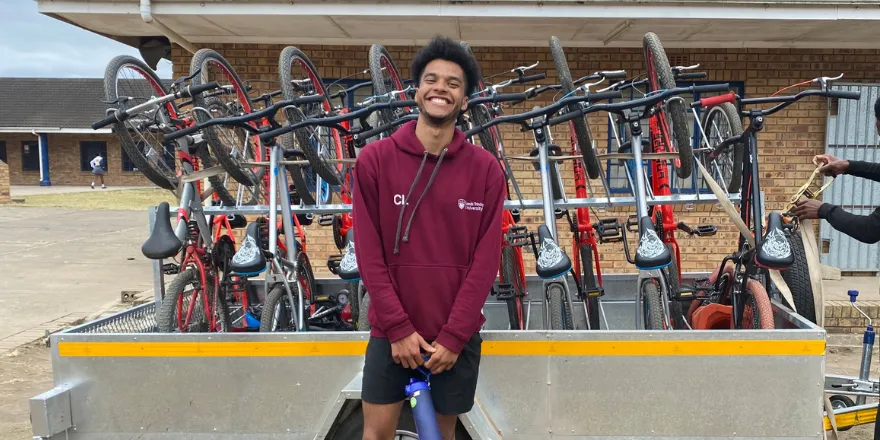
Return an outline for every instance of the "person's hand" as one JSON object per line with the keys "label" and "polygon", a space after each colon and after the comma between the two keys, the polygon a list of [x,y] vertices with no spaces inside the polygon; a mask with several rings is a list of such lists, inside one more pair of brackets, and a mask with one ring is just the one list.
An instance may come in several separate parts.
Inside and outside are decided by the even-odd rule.
{"label": "person's hand", "polygon": [[823,203],[821,201],[813,199],[802,199],[795,203],[795,206],[792,211],[800,220],[815,219],[819,218],[818,212]]}
{"label": "person's hand", "polygon": [[401,364],[407,368],[415,369],[424,364],[424,361],[421,352],[423,350],[429,353],[434,353],[436,350],[423,339],[417,332],[413,333],[391,344],[392,353],[392,357],[397,364]]}
{"label": "person's hand", "polygon": [[814,156],[813,163],[820,166],[819,171],[824,176],[836,177],[838,175],[845,174],[848,168],[849,164],[848,160],[843,160],[827,154],[822,154]]}
{"label": "person's hand", "polygon": [[457,360],[459,355],[436,342],[431,345],[436,349],[436,352],[431,355],[425,366],[430,370],[432,374],[437,374],[451,369]]}

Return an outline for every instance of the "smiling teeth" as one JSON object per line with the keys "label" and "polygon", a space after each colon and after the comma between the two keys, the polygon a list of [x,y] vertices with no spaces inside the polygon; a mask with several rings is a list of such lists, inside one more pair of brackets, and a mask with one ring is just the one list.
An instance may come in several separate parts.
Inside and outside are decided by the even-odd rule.
{"label": "smiling teeth", "polygon": [[448,102],[445,100],[441,98],[433,98],[432,97],[431,102],[443,104],[447,104]]}

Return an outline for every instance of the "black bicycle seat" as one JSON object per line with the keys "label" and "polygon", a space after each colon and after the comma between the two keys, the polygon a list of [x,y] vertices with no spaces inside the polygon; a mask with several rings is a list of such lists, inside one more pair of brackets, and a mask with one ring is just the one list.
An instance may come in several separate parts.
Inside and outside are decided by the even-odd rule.
{"label": "black bicycle seat", "polygon": [[547,225],[540,225],[538,228],[538,234],[540,245],[536,267],[536,271],[539,277],[543,279],[549,279],[561,277],[567,273],[571,268],[571,261],[565,253],[558,245],[554,239]]}
{"label": "black bicycle seat", "polygon": [[354,282],[360,281],[360,275],[356,259],[354,240],[354,232],[353,228],[350,228],[345,236],[346,245],[343,251],[343,256],[339,264],[338,274],[343,281]]}
{"label": "black bicycle seat", "polygon": [[755,263],[759,266],[770,269],[784,270],[791,266],[794,262],[794,258],[789,240],[783,230],[782,216],[777,212],[771,212],[769,216],[767,230],[763,238],[763,242],[755,257]]}
{"label": "black bicycle seat", "polygon": [[156,218],[153,229],[149,237],[143,244],[141,249],[144,256],[150,259],[162,259],[169,258],[177,254],[181,248],[182,244],[175,234],[170,224],[169,204],[166,202],[161,202],[158,207]]}
{"label": "black bicycle seat", "polygon": [[651,217],[645,216],[639,220],[640,237],[638,246],[636,251],[635,262],[636,267],[641,270],[650,270],[661,269],[671,264],[672,260],[672,254],[655,231]]}
{"label": "black bicycle seat", "polygon": [[259,222],[252,222],[248,226],[241,246],[232,258],[230,269],[232,272],[242,276],[254,276],[264,271],[267,266],[267,262],[260,245]]}
{"label": "black bicycle seat", "polygon": [[236,229],[244,227],[247,225],[247,221],[243,215],[235,214],[226,216],[231,228]]}

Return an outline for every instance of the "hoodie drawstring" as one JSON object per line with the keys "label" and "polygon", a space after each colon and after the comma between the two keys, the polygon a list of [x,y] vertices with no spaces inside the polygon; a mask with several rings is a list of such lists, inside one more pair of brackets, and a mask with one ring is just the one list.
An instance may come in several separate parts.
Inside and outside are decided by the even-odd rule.
{"label": "hoodie drawstring", "polygon": [[[408,237],[411,226],[418,207],[426,193],[430,188],[436,176],[447,150],[445,147],[441,153],[434,169],[425,188],[416,203],[409,219],[403,237],[403,241],[408,243]],[[399,217],[395,241],[394,254],[399,254],[400,231],[407,201],[419,180],[423,168],[428,156],[428,152],[425,152],[420,166],[414,180],[408,193],[404,200],[404,204]]]}

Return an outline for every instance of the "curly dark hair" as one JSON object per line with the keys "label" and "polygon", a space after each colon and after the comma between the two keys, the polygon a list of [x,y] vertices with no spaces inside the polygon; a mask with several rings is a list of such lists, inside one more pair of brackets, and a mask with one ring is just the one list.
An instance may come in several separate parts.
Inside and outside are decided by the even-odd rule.
{"label": "curly dark hair", "polygon": [[468,49],[459,43],[447,37],[441,36],[436,36],[425,46],[418,51],[412,60],[411,69],[412,77],[417,87],[420,83],[420,79],[427,65],[432,61],[437,59],[441,59],[452,62],[460,66],[465,75],[465,87],[466,97],[475,92],[476,87],[480,77],[480,67],[474,57]]}

